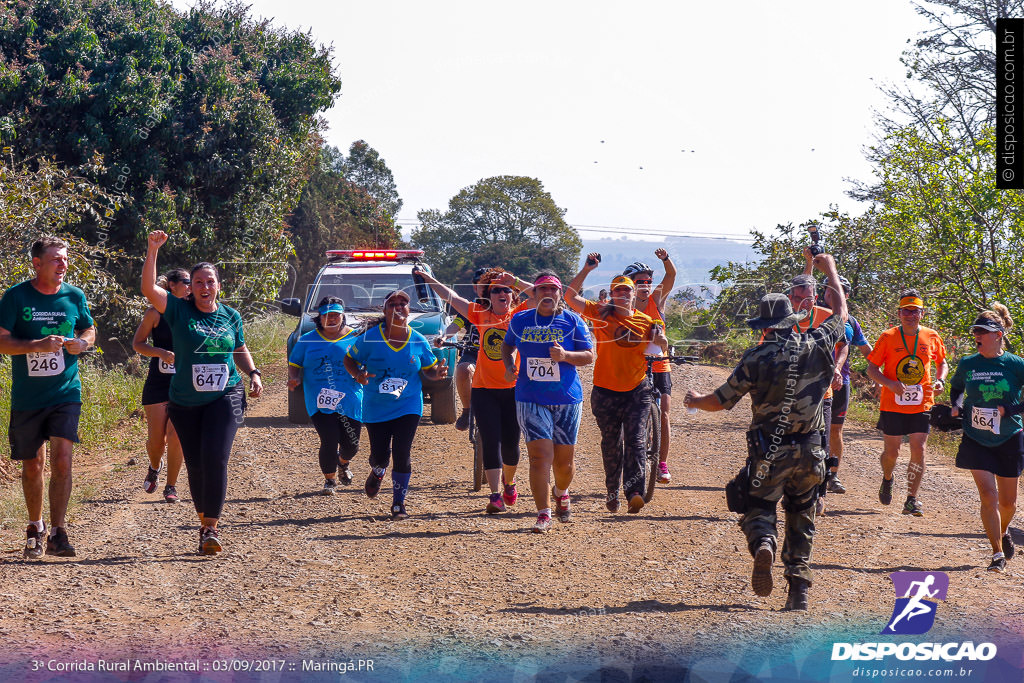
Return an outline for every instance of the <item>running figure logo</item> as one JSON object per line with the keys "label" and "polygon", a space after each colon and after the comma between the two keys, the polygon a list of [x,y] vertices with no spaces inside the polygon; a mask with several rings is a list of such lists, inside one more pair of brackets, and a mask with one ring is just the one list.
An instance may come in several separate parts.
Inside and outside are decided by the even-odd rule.
{"label": "running figure logo", "polygon": [[925,633],[933,626],[937,609],[937,602],[946,600],[949,583],[949,576],[943,572],[895,572],[890,574],[897,597],[892,615],[888,624],[881,633],[890,634],[916,635]]}

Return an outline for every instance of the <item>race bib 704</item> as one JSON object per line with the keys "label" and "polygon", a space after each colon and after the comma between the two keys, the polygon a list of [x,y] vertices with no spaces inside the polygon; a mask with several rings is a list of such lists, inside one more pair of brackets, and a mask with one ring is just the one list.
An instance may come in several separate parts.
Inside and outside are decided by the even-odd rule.
{"label": "race bib 704", "polygon": [[543,358],[531,357],[527,359],[527,378],[533,381],[546,382],[555,382],[560,381],[560,370],[558,362],[550,358]]}

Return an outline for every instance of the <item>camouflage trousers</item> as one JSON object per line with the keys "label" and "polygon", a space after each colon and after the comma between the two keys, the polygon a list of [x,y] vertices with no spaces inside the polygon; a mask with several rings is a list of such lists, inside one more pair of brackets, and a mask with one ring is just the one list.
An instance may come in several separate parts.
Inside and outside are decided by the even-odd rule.
{"label": "camouflage trousers", "polygon": [[739,522],[746,536],[749,550],[753,554],[763,538],[768,537],[777,548],[777,521],[776,504],[781,500],[785,515],[785,535],[781,556],[785,569],[784,574],[811,582],[810,560],[814,533],[815,503],[818,487],[825,478],[825,453],[821,446],[808,444],[780,446],[773,455],[759,457],[751,463],[748,489],[751,502],[747,512]]}
{"label": "camouflage trousers", "polygon": [[650,380],[645,379],[632,391],[618,392],[594,386],[591,396],[591,408],[601,432],[601,446],[608,499],[618,498],[618,490],[621,482],[627,500],[636,493],[642,494],[645,490],[646,435],[643,430],[644,420],[653,399]]}

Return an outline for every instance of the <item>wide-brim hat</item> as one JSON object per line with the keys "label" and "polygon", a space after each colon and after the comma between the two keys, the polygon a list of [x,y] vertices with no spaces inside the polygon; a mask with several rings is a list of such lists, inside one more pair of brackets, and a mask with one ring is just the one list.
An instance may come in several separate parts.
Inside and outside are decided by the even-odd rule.
{"label": "wide-brim hat", "polygon": [[745,320],[752,329],[786,329],[803,320],[807,315],[807,311],[794,312],[789,298],[785,294],[771,293],[761,298],[759,305],[759,316]]}

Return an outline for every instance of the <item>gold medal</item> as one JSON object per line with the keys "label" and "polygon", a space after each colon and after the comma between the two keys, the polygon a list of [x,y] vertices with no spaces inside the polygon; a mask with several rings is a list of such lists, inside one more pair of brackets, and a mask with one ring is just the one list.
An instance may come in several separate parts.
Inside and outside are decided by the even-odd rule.
{"label": "gold medal", "polygon": [[922,359],[914,355],[909,355],[901,359],[896,366],[896,379],[906,385],[916,385],[922,383],[925,373],[925,364]]}

